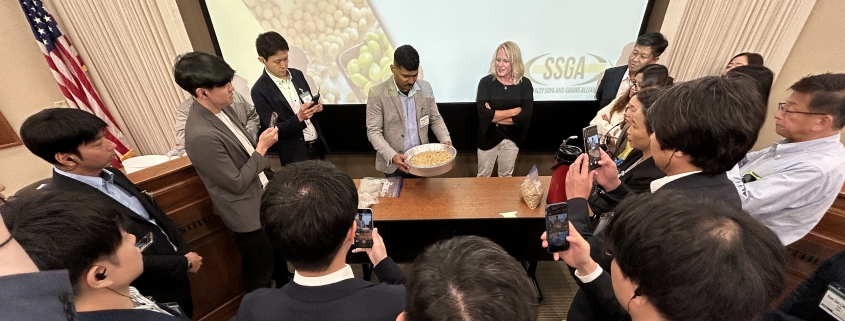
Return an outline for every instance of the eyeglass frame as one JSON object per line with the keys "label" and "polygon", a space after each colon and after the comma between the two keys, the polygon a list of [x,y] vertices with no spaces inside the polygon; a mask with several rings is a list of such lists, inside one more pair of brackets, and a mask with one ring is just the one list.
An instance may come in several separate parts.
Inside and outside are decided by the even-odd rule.
{"label": "eyeglass frame", "polygon": [[634,91],[638,91],[640,90],[640,86],[636,79],[632,78],[628,78],[629,87],[634,88]]}
{"label": "eyeglass frame", "polygon": [[778,105],[778,111],[781,112],[781,111],[788,114],[797,114],[816,115],[830,115],[829,113],[811,112],[795,111],[787,110],[786,107],[786,102],[779,102]]}
{"label": "eyeglass frame", "polygon": [[149,232],[146,236],[143,237],[139,240],[137,240],[135,246],[140,250],[138,251],[142,252],[148,248],[153,242],[153,232]]}

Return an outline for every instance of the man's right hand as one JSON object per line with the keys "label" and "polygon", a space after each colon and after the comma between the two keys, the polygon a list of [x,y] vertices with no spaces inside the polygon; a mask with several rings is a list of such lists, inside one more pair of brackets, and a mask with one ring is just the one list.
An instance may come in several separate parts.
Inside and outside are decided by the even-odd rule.
{"label": "man's right hand", "polygon": [[199,269],[202,264],[202,257],[197,254],[198,253],[192,252],[188,252],[185,256],[191,264],[191,269],[187,272],[193,273],[197,273]]}
{"label": "man's right hand", "polygon": [[[300,122],[302,122],[311,118],[317,110],[317,106],[312,102],[310,102],[301,105],[299,110],[297,113],[297,118],[298,118]],[[319,106],[322,107],[322,105]]]}
{"label": "man's right hand", "polygon": [[369,256],[371,262],[374,266],[381,262],[385,258],[387,257],[386,247],[384,243],[383,239],[378,233],[378,228],[374,228],[371,233],[373,242],[372,248],[356,248],[352,250],[353,253],[364,252]]}
{"label": "man's right hand", "polygon": [[[564,260],[569,266],[574,268],[578,271],[580,275],[585,276],[595,271],[598,265],[590,256],[590,245],[578,232],[571,222],[569,224],[569,235],[565,238],[569,243],[569,248],[565,251],[553,253],[554,260]],[[541,236],[541,244],[543,248],[548,248],[547,236],[545,232]]]}
{"label": "man's right hand", "polygon": [[407,173],[409,173],[410,167],[406,162],[406,156],[398,153],[393,156],[392,161],[395,166],[401,171]]}
{"label": "man's right hand", "polygon": [[255,150],[261,154],[261,155],[265,155],[267,150],[274,144],[278,141],[278,127],[270,127],[265,130],[260,136]]}
{"label": "man's right hand", "polygon": [[621,183],[618,174],[618,170],[615,162],[603,150],[599,149],[600,153],[600,158],[598,162],[600,166],[594,170],[596,172],[594,176],[595,181],[604,188],[605,191],[609,192],[615,190]]}

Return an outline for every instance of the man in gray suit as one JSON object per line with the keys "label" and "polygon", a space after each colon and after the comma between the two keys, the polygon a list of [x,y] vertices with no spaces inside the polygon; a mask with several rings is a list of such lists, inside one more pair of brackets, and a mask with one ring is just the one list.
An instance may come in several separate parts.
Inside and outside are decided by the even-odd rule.
{"label": "man in gray suit", "polygon": [[368,138],[377,152],[376,169],[383,172],[388,176],[408,176],[410,168],[403,153],[416,146],[428,143],[428,129],[431,128],[439,141],[451,146],[451,140],[448,130],[439,113],[431,86],[427,81],[417,79],[419,72],[419,56],[416,50],[408,44],[394,49],[394,63],[390,67],[393,74],[392,78],[370,89],[368,95],[366,121]]}
{"label": "man in gray suit", "polygon": [[269,285],[273,267],[273,246],[262,231],[259,217],[261,197],[268,178],[264,171],[269,167],[264,154],[278,139],[276,127],[272,127],[261,133],[256,144],[231,107],[233,100],[233,87],[231,83],[235,71],[221,58],[200,52],[191,52],[178,57],[174,66],[174,76],[177,84],[192,95],[196,100],[191,107],[185,128],[186,152],[207,190],[212,202],[214,213],[221,217],[226,226],[235,233],[235,240],[242,258],[244,288],[247,292]]}

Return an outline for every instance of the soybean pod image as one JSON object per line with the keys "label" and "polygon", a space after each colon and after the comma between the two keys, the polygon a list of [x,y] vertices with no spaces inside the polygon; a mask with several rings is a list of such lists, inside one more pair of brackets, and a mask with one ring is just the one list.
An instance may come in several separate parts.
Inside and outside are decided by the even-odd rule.
{"label": "soybean pod image", "polygon": [[394,47],[378,21],[377,15],[366,0],[242,0],[265,31],[277,31],[288,41],[289,46],[296,47],[302,50],[308,60],[308,68],[302,71],[312,78],[313,82],[323,93],[324,101],[329,104],[344,103],[365,103],[369,89],[391,77],[390,66],[393,62]]}

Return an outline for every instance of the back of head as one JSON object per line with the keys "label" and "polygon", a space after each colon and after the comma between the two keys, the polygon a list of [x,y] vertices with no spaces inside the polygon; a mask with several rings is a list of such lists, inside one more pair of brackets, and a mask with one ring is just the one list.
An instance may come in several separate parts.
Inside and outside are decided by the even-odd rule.
{"label": "back of head", "polygon": [[394,50],[394,65],[398,67],[404,68],[405,70],[412,71],[418,70],[419,66],[419,55],[417,51],[412,46],[408,45],[402,45]]}
{"label": "back of head", "polygon": [[655,86],[664,87],[671,84],[671,79],[668,74],[668,70],[666,66],[658,64],[650,64],[644,66],[639,69],[638,74],[643,74],[643,82],[639,86],[641,89]]}
{"label": "back of head", "polygon": [[648,111],[654,103],[665,91],[665,89],[661,87],[649,87],[638,91],[635,95],[642,105],[641,109],[644,116],[646,126],[645,127],[647,133],[650,134],[652,133],[648,124]]}
{"label": "back of head", "polygon": [[59,164],[55,157],[55,153],[70,153],[80,156],[77,149],[80,145],[92,142],[98,139],[107,125],[103,120],[88,112],[77,109],[65,108],[47,108],[27,118],[22,125],[20,130],[21,138],[26,147],[34,154],[52,164]]}
{"label": "back of head", "polygon": [[285,166],[273,176],[262,197],[261,222],[264,230],[276,249],[298,270],[317,272],[325,271],[331,264],[333,259],[340,249],[353,223],[357,208],[358,198],[356,187],[350,177],[330,163],[322,161],[302,161]]}
{"label": "back of head", "polygon": [[764,59],[761,54],[749,52],[744,52],[738,54],[731,59],[732,60],[738,57],[742,56],[746,57],[749,66],[763,66],[764,64]]}
{"label": "back of head", "polygon": [[183,89],[195,97],[197,97],[196,88],[209,88],[223,87],[233,79],[235,71],[221,58],[216,56],[201,52],[196,51],[177,56],[173,69],[175,82]]}
{"label": "back of head", "polygon": [[258,55],[266,60],[271,56],[275,55],[278,51],[289,51],[290,49],[288,44],[286,40],[278,33],[274,31],[270,31],[259,35],[256,40],[256,48]]}
{"label": "back of head", "polygon": [[656,32],[650,32],[642,35],[637,38],[636,43],[637,46],[646,46],[651,48],[654,57],[659,57],[665,50],[668,46],[668,41],[662,33]]}
{"label": "back of head", "polygon": [[653,194],[646,193],[628,198],[616,208],[617,213],[606,230],[607,245],[625,279],[629,281],[666,319],[678,321],[751,320],[768,309],[770,302],[778,296],[784,287],[784,270],[786,259],[784,248],[773,232],[740,209],[710,200],[661,190]]}
{"label": "back of head", "polygon": [[756,83],[757,89],[763,100],[764,104],[768,104],[768,99],[773,81],[773,72],[767,67],[760,65],[752,65],[751,64],[744,66],[739,66],[729,70],[726,76],[730,78],[734,78],[738,79],[744,77],[751,77]]}
{"label": "back of head", "polygon": [[415,260],[407,285],[405,309],[405,319],[409,321],[464,320],[535,320],[537,316],[537,300],[534,294],[532,284],[521,265],[498,245],[490,240],[475,236],[462,236],[439,242],[431,246]]}
{"label": "back of head", "polygon": [[810,111],[815,112],[819,112],[833,115],[833,122],[832,127],[840,131],[845,125],[845,74],[837,73],[825,73],[825,74],[806,76],[788,88],[796,92],[812,95],[812,100],[809,105]]}
{"label": "back of head", "polygon": [[57,191],[48,189],[25,197],[17,197],[11,200],[4,209],[3,217],[13,237],[29,255],[39,270],[56,270],[67,269],[74,289],[78,293],[77,284],[97,260],[115,254],[122,241],[121,231],[125,218],[120,212],[98,198],[92,198],[81,192],[70,190]]}
{"label": "back of head", "polygon": [[765,121],[766,109],[761,99],[750,98],[759,96],[755,83],[747,80],[710,76],[676,84],[666,90],[648,111],[648,128],[654,133],[661,149],[680,151],[691,157],[691,163],[702,170],[705,175],[712,175],[729,170],[746,155],[755,143],[760,129]]}

